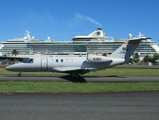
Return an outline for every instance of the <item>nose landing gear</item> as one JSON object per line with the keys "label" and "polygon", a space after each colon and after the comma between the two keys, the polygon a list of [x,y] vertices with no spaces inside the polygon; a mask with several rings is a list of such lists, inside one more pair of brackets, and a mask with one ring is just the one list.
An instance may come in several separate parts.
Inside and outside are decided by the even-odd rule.
{"label": "nose landing gear", "polygon": [[23,76],[22,75],[20,71],[17,75],[19,77]]}

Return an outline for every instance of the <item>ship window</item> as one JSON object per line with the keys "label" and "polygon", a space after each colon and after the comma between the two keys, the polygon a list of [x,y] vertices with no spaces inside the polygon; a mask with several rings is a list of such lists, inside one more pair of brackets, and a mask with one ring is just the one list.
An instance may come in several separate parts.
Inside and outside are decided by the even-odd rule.
{"label": "ship window", "polygon": [[100,35],[100,32],[97,32],[97,35]]}
{"label": "ship window", "polygon": [[58,59],[56,59],[56,62],[58,62]]}
{"label": "ship window", "polygon": [[63,62],[63,59],[61,59],[61,62]]}

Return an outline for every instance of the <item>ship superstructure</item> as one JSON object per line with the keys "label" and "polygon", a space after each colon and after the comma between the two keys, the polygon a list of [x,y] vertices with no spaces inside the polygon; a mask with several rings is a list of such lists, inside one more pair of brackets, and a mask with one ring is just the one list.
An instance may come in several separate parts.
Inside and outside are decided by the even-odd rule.
{"label": "ship superstructure", "polygon": [[[65,40],[59,41],[51,40],[49,36],[47,40],[43,40],[37,39],[34,37],[30,37],[30,35],[28,31],[26,31],[25,37],[21,38],[10,39],[5,42],[2,42],[0,45],[0,52],[3,56],[4,55],[10,56],[13,50],[16,49],[18,50],[21,55],[25,55],[44,54],[50,55],[57,54],[78,54],[95,53],[106,53],[110,54],[118,48],[126,41],[130,38],[132,38],[132,36],[130,33],[128,39],[115,39],[112,37],[110,37],[106,36],[106,35],[101,28],[97,28],[95,31],[90,34],[86,36],[76,36],[70,40]],[[159,53],[159,48],[156,42],[155,42],[150,39],[148,40],[142,41],[138,48],[137,48],[135,52],[139,53],[141,55],[153,54],[157,52]],[[137,36],[140,37],[144,37],[141,33]]]}

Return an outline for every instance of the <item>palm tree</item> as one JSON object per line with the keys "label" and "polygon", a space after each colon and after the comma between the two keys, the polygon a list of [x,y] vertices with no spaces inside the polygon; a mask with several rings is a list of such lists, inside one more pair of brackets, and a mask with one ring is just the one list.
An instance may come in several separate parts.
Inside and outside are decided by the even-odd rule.
{"label": "palm tree", "polygon": [[15,56],[19,54],[20,53],[16,50],[18,49],[14,49],[12,52],[12,56],[15,55]]}
{"label": "palm tree", "polygon": [[20,53],[16,50],[18,49],[14,49],[12,52],[12,56],[15,55],[15,61],[13,62],[16,62],[16,55],[18,55]]}
{"label": "palm tree", "polygon": [[151,61],[151,57],[148,55],[146,55],[143,60],[145,63],[146,63]]}
{"label": "palm tree", "polygon": [[135,63],[139,63],[140,59],[140,57],[138,53],[135,53],[133,57]]}

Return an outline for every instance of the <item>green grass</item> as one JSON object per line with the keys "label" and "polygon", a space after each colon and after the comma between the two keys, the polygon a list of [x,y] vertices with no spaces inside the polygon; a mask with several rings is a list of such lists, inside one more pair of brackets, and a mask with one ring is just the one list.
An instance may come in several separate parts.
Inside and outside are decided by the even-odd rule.
{"label": "green grass", "polygon": [[58,82],[37,82],[36,84],[33,82],[0,82],[0,92],[3,93],[15,93],[13,92],[20,93],[83,93],[102,92],[110,92],[129,91],[146,91],[159,90],[159,82],[154,82],[148,83],[150,82],[134,83],[70,83],[68,82],[64,83]]}

